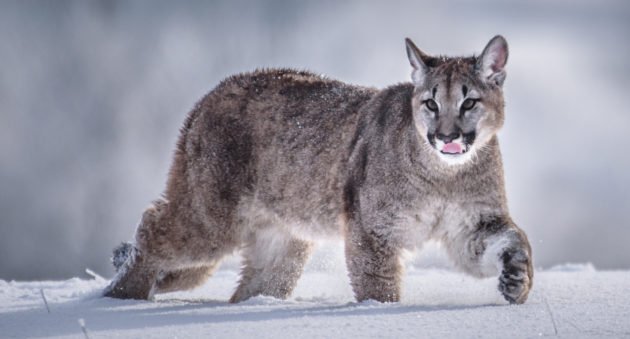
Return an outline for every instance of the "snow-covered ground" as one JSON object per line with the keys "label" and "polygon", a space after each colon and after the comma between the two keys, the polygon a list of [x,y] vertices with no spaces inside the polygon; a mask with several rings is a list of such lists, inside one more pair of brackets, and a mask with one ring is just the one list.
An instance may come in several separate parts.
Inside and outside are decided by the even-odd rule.
{"label": "snow-covered ground", "polygon": [[[500,338],[554,336],[570,338],[589,337],[630,337],[630,271],[597,271],[590,265],[565,265],[536,272],[534,288],[527,303],[519,306],[508,305],[497,292],[495,279],[478,280],[448,269],[408,267],[404,281],[404,294],[401,303],[383,304],[373,302],[355,303],[343,268],[321,267],[316,263],[308,266],[291,299],[283,301],[261,296],[235,305],[226,303],[236,284],[237,272],[233,265],[220,270],[203,286],[193,291],[158,295],[154,301],[137,301],[102,298],[98,295],[108,281],[98,277],[88,280],[76,278],[64,281],[17,282],[0,281],[0,338],[25,337],[84,337],[79,319],[83,319],[89,338],[127,337],[132,338],[352,338],[382,337],[393,338],[453,338],[496,337]],[[42,290],[51,313],[46,310]]]}

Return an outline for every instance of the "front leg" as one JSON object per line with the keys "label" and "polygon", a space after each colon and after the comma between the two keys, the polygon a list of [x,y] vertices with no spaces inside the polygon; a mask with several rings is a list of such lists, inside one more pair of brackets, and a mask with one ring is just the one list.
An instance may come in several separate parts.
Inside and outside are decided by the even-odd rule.
{"label": "front leg", "polygon": [[531,248],[525,234],[520,230],[519,234],[523,236],[523,242],[517,242],[512,246],[505,249],[500,256],[500,261],[503,265],[499,279],[499,290],[503,295],[506,300],[513,304],[521,304],[525,302],[532,287],[533,281],[533,270],[531,256]]}
{"label": "front leg", "polygon": [[348,232],[345,243],[346,260],[349,272],[352,287],[356,298],[358,302],[370,299],[382,302],[397,302],[400,298],[400,286],[402,267],[399,259],[399,252],[395,247],[391,238],[384,230],[375,229],[367,230],[359,227],[361,225],[354,224]]}
{"label": "front leg", "polygon": [[521,304],[525,302],[532,287],[533,280],[532,252],[526,234],[514,224],[508,216],[494,216],[492,217],[482,217],[476,226],[458,233],[452,237],[446,236],[444,240],[449,253],[459,267],[470,274],[480,277],[487,277],[499,273],[499,290],[507,301],[514,304]]}

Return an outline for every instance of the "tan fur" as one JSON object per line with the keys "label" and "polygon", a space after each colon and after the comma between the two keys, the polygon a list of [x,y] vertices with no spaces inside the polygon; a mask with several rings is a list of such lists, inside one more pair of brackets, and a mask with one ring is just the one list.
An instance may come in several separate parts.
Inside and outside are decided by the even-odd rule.
{"label": "tan fur", "polygon": [[[532,283],[531,252],[526,236],[510,219],[506,202],[500,153],[496,134],[504,120],[502,88],[507,46],[502,38],[494,38],[479,58],[430,58],[407,41],[414,81],[380,90],[349,85],[308,73],[289,70],[267,70],[233,76],[222,82],[196,105],[184,123],[163,197],[146,210],[137,229],[134,243],[116,251],[125,257],[105,295],[110,297],[148,299],[154,294],[192,288],[204,282],[225,255],[240,249],[244,258],[239,285],[230,301],[235,303],[260,294],[286,299],[293,290],[311,251],[313,239],[340,236],[345,237],[346,259],[352,285],[357,300],[399,301],[401,295],[402,251],[415,248],[430,239],[442,240],[458,267],[478,277],[501,272],[500,289],[510,302],[524,303]],[[433,138],[458,130],[468,156],[454,166],[436,148]],[[465,113],[459,107],[469,94],[480,96],[477,106]],[[430,97],[442,108],[439,115],[427,111],[426,100]]]}

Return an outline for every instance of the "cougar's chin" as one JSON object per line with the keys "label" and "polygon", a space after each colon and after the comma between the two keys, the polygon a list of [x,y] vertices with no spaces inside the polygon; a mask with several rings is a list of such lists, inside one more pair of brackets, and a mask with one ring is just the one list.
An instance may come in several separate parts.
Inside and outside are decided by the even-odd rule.
{"label": "cougar's chin", "polygon": [[472,152],[468,151],[464,153],[457,154],[453,154],[445,153],[438,151],[438,155],[441,160],[445,163],[451,166],[460,165],[464,164],[468,162],[472,159],[471,153]]}

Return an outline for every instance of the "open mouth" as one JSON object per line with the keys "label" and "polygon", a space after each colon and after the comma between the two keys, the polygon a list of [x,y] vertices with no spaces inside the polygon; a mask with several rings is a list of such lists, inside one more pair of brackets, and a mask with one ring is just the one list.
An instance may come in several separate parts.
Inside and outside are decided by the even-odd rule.
{"label": "open mouth", "polygon": [[443,145],[442,150],[441,148],[440,153],[447,155],[453,155],[455,156],[466,153],[468,151],[468,147],[467,145],[463,145],[459,143],[451,142],[452,143],[447,143]]}

